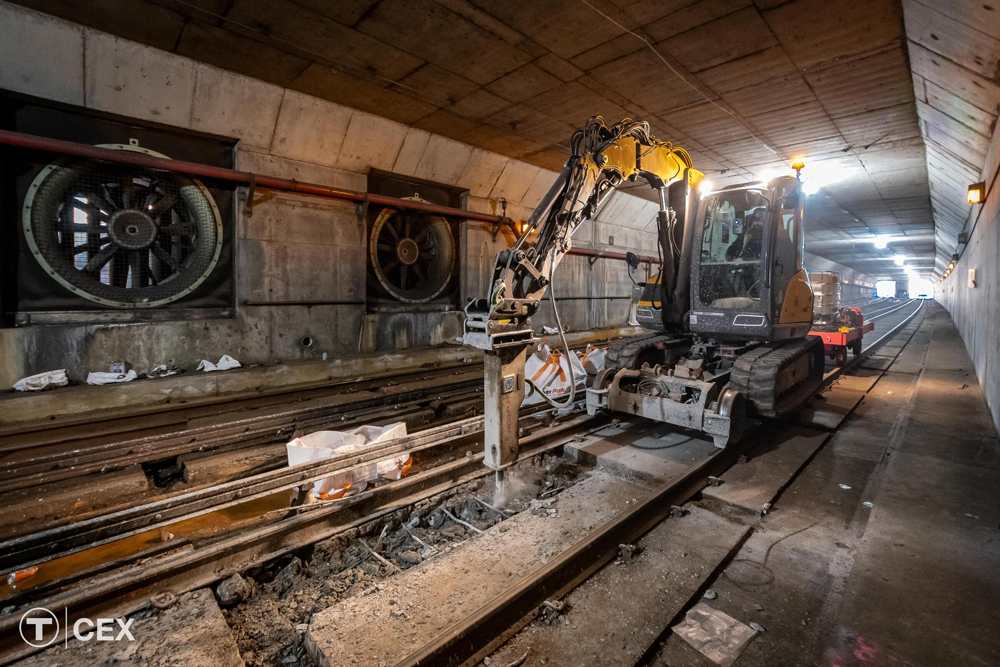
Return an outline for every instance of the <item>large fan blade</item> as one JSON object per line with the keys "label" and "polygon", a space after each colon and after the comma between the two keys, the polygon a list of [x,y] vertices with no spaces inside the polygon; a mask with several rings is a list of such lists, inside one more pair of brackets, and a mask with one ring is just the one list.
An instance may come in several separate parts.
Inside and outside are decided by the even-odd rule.
{"label": "large fan blade", "polygon": [[398,216],[393,216],[387,223],[383,225],[383,229],[387,229],[391,234],[393,236],[394,240],[398,242],[400,240],[400,236],[397,230],[394,225],[398,220]]}
{"label": "large fan blade", "polygon": [[154,242],[151,248],[153,254],[157,259],[171,267],[174,271],[178,270],[178,264],[175,260],[158,242]]}
{"label": "large fan blade", "polygon": [[175,195],[168,193],[158,200],[148,212],[151,217],[158,218],[162,213],[170,208],[177,201],[177,197]]}
{"label": "large fan blade", "polygon": [[131,277],[131,284],[132,288],[147,286],[148,281],[142,269],[144,264],[143,260],[146,253],[145,251],[133,251],[129,253],[129,261]]}
{"label": "large fan blade", "polygon": [[135,185],[133,176],[129,174],[126,174],[123,179],[122,200],[123,208],[131,208],[133,197],[135,193]]}
{"label": "large fan blade", "polygon": [[82,270],[84,273],[95,274],[99,274],[103,268],[112,258],[119,247],[112,243],[110,243],[90,258]]}

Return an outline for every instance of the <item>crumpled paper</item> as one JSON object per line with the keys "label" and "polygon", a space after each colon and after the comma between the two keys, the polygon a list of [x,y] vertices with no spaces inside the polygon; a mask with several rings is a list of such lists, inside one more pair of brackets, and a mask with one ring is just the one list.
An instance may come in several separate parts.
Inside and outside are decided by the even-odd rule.
{"label": "crumpled paper", "polygon": [[102,385],[133,381],[137,376],[137,372],[133,369],[125,373],[99,372],[92,372],[88,374],[87,380],[87,384],[94,385]]}
{"label": "crumpled paper", "polygon": [[728,667],[739,657],[746,646],[757,634],[756,630],[726,614],[711,607],[703,602],[700,602],[687,612],[685,620],[672,628],[673,632],[715,663],[724,667]]}
{"label": "crumpled paper", "polygon": [[51,387],[66,386],[69,382],[65,368],[41,373],[26,377],[16,382],[13,386],[16,391],[40,391]]}
{"label": "crumpled paper", "polygon": [[218,363],[214,364],[207,360],[202,360],[198,365],[197,370],[208,372],[237,368],[241,366],[240,362],[228,355],[223,354]]}

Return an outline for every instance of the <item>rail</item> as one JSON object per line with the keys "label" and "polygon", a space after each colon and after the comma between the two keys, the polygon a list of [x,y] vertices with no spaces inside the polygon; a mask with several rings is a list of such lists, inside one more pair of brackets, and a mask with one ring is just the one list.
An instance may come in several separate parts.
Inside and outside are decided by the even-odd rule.
{"label": "rail", "polygon": [[[325,503],[288,508],[285,518],[227,535],[191,551],[179,550],[140,568],[127,567],[150,552],[139,553],[42,586],[30,603],[52,609],[69,608],[72,616],[123,615],[144,607],[152,594],[166,590],[179,593],[212,583],[227,575],[377,519],[410,504],[491,473],[481,465],[482,452],[441,464],[334,505]],[[679,505],[703,488],[709,476],[721,474],[740,452],[737,446],[718,451],[650,494],[634,507],[578,543],[541,570],[522,579],[512,591],[489,604],[398,665],[460,664],[456,658],[472,656],[547,599],[565,594],[611,558],[621,543],[632,542],[666,517],[672,505]],[[137,531],[169,526],[171,522],[258,499],[395,453],[453,445],[481,430],[481,418],[473,418],[387,443],[377,451],[361,457],[342,457],[300,467],[283,469],[165,500],[155,507],[146,506],[5,544],[3,552],[12,551],[10,561],[23,563],[51,548],[72,552],[122,537],[121,531]],[[538,424],[536,431],[522,438],[523,459],[562,446],[576,434],[600,430],[607,420],[579,415],[551,425]],[[17,640],[16,613],[0,620],[0,665],[34,652]],[[866,348],[849,366],[825,375],[827,385],[901,331],[923,308],[922,302],[907,317]],[[157,548],[183,546],[181,540]]]}
{"label": "rail", "polygon": [[[493,473],[482,465],[482,451],[407,476],[402,479],[333,504],[319,503],[289,508],[285,518],[227,534],[194,549],[183,549],[187,541],[178,539],[160,546],[157,550],[174,549],[171,553],[152,558],[141,567],[133,566],[138,559],[157,555],[148,552],[132,555],[53,582],[38,590],[26,606],[68,611],[69,619],[124,616],[147,606],[152,596],[167,591],[178,594],[208,585],[219,579],[385,517],[403,507],[415,504]],[[608,420],[579,414],[539,429],[521,439],[521,459],[529,459],[562,446],[577,436],[603,428]],[[18,631],[19,612],[0,617],[0,665],[5,665],[38,651],[21,641]],[[3,604],[18,604],[19,597]]]}
{"label": "rail", "polygon": [[[435,640],[396,662],[394,667],[428,667],[440,665],[461,665],[480,658],[499,642],[517,632],[545,600],[561,598],[614,557],[620,545],[634,542],[669,515],[671,506],[680,505],[706,486],[710,475],[719,475],[734,462],[739,452],[738,445],[718,451],[667,483],[652,491],[637,504],[572,545],[569,549],[539,570],[527,575],[508,591],[498,596],[439,635]],[[915,310],[853,360],[849,367],[855,366],[868,354],[904,328],[922,308],[922,302]],[[829,384],[846,369],[824,375],[824,385]]]}

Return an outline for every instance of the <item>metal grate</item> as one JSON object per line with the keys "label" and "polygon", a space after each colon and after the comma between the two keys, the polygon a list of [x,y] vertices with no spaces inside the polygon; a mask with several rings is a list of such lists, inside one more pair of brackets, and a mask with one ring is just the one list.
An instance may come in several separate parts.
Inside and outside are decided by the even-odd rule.
{"label": "metal grate", "polygon": [[24,207],[24,228],[34,255],[53,277],[73,291],[101,304],[123,307],[146,307],[170,303],[195,289],[215,266],[221,247],[221,219],[209,192],[198,182],[180,175],[89,161],[78,161],[47,166],[32,184]]}
{"label": "metal grate", "polygon": [[455,262],[455,246],[450,226],[444,218],[413,212],[406,212],[387,208],[380,213],[373,226],[369,241],[372,266],[379,281],[388,293],[398,300],[409,303],[426,303],[438,296],[449,284]]}

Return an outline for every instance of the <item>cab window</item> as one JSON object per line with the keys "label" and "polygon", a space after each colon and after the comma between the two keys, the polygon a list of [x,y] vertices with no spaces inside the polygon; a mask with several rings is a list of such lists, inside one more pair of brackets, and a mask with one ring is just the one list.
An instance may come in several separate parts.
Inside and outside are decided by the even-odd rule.
{"label": "cab window", "polygon": [[761,263],[769,201],[760,190],[746,189],[719,193],[708,199],[703,224],[699,286],[700,299],[704,305],[725,308],[744,308],[752,306],[760,300],[763,271]]}

